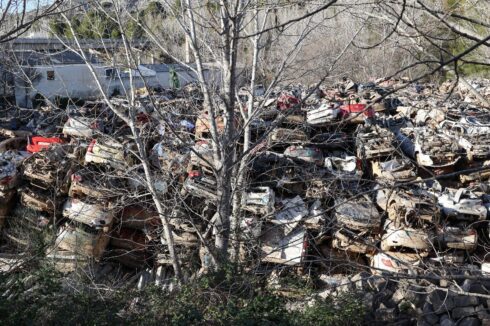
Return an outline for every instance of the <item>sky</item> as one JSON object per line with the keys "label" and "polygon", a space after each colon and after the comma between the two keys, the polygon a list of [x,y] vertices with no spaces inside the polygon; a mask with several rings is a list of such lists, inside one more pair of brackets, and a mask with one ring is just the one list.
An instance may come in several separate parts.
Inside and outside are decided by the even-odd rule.
{"label": "sky", "polygon": [[45,6],[51,4],[55,0],[0,0],[0,13],[3,13],[8,8],[9,12],[22,12],[25,4],[25,6],[28,12],[35,9],[40,6]]}

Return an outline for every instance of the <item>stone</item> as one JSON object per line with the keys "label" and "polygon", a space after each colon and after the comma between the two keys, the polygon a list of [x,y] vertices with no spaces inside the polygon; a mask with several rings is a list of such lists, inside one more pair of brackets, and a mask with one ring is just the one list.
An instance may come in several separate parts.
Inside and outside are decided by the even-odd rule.
{"label": "stone", "polygon": [[400,287],[393,293],[392,300],[396,303],[398,303],[405,299],[406,293],[407,292],[405,288]]}
{"label": "stone", "polygon": [[490,318],[484,318],[486,319],[481,319],[481,326],[490,326]]}
{"label": "stone", "polygon": [[378,308],[375,313],[375,318],[377,321],[381,321],[386,322],[395,320],[396,315],[395,310],[394,308]]}
{"label": "stone", "polygon": [[372,277],[366,280],[369,287],[377,292],[379,292],[384,290],[387,288],[388,284],[387,280],[385,278],[378,276],[372,275]]}
{"label": "stone", "polygon": [[333,292],[331,289],[326,289],[320,292],[316,293],[320,298],[326,299],[328,297],[332,296]]}
{"label": "stone", "polygon": [[435,313],[433,309],[432,304],[425,302],[423,308],[423,316],[424,320],[428,322],[430,325],[434,325],[438,323],[439,319],[439,318]]}
{"label": "stone", "polygon": [[455,319],[459,319],[465,317],[470,316],[475,314],[475,308],[473,307],[457,307],[452,310],[452,318]]}
{"label": "stone", "polygon": [[396,291],[394,292],[392,296],[392,300],[397,304],[403,300],[404,301],[410,302],[416,305],[419,305],[422,297],[417,291],[420,291],[420,288],[413,285],[405,285],[407,286],[402,286],[398,287]]}
{"label": "stone", "polygon": [[391,291],[387,290],[385,290],[375,294],[374,297],[374,304],[376,308],[376,306],[388,308],[395,308],[396,306],[391,299],[391,295],[392,295]]}
{"label": "stone", "polygon": [[413,324],[409,318],[405,318],[405,319],[398,320],[395,322],[389,325],[396,326],[408,326],[413,325]]}
{"label": "stone", "polygon": [[486,308],[482,305],[480,304],[479,306],[475,307],[475,311],[478,316],[479,319],[490,319],[490,310]]}
{"label": "stone", "polygon": [[471,292],[470,290],[472,286],[474,283],[474,281],[469,279],[466,279],[461,286],[461,289],[466,292]]}
{"label": "stone", "polygon": [[398,310],[402,313],[407,313],[415,311],[416,306],[411,302],[410,301],[402,300],[398,305]]}
{"label": "stone", "polygon": [[454,297],[453,298],[454,304],[457,308],[458,307],[476,306],[479,304],[479,300],[478,297],[472,296],[467,296],[459,295]]}
{"label": "stone", "polygon": [[440,326],[454,326],[457,324],[447,315],[442,315],[439,320]]}
{"label": "stone", "polygon": [[374,300],[374,296],[372,293],[368,292],[366,292],[362,300],[362,302],[365,308],[369,310],[368,311],[372,309],[373,307]]}
{"label": "stone", "polygon": [[352,277],[351,280],[352,284],[359,290],[363,290],[363,289],[367,288],[368,284],[368,279],[372,277],[373,277],[370,273],[364,272],[360,272]]}
{"label": "stone", "polygon": [[469,318],[465,318],[458,323],[458,326],[480,326],[480,320],[479,322],[478,318],[472,317],[467,317]]}
{"label": "stone", "polygon": [[488,294],[488,292],[484,285],[480,282],[476,282],[472,280],[465,280],[463,283],[463,285],[461,287],[463,291],[471,293],[484,294]]}
{"label": "stone", "polygon": [[428,298],[429,302],[432,303],[434,311],[437,313],[441,313],[445,312],[450,311],[455,307],[453,299],[453,297],[451,294],[444,291],[440,291],[436,290],[436,291],[431,292]]}

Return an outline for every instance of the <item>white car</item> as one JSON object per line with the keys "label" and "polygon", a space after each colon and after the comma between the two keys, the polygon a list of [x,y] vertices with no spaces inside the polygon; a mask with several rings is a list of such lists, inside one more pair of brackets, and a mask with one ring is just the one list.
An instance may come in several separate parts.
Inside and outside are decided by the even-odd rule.
{"label": "white car", "polygon": [[251,212],[255,214],[265,215],[270,214],[274,211],[275,201],[275,195],[274,190],[269,187],[255,187],[246,192],[243,196],[241,205],[243,210]]}
{"label": "white car", "polygon": [[390,252],[388,253],[379,253],[373,256],[371,260],[371,265],[373,274],[383,274],[384,272],[393,273],[407,273],[412,275],[417,274],[417,268],[422,262],[422,257],[414,253],[406,253]]}
{"label": "white car", "polygon": [[85,157],[85,163],[103,164],[107,164],[115,168],[125,168],[133,163],[131,158],[128,154],[128,147],[116,141],[108,139],[104,140],[100,139],[93,139],[89,145]]}
{"label": "white car", "polygon": [[466,250],[469,251],[473,251],[477,248],[478,234],[475,228],[467,228],[452,226],[446,226],[438,230],[438,239],[446,248]]}
{"label": "white car", "polygon": [[409,249],[428,251],[432,248],[432,240],[434,236],[431,231],[424,228],[415,228],[396,223],[390,220],[385,221],[384,233],[381,239],[381,249],[384,251],[390,251],[393,247],[411,248]]}
{"label": "white car", "polygon": [[88,225],[97,229],[102,228],[109,227],[112,223],[113,219],[113,215],[110,209],[98,204],[92,204],[84,202],[78,199],[70,198],[65,203],[63,207],[63,216],[75,221]]}
{"label": "white car", "polygon": [[486,207],[485,207],[481,198],[471,191],[465,188],[455,189],[446,188],[445,192],[444,192],[438,196],[438,202],[446,216],[459,220],[471,221],[478,220],[486,220],[488,211]]}
{"label": "white car", "polygon": [[339,119],[340,115],[340,110],[336,104],[330,103],[324,103],[316,109],[311,110],[307,111],[307,123],[314,126],[323,125]]}
{"label": "white car", "polygon": [[360,167],[360,163],[356,156],[351,156],[344,152],[338,152],[336,151],[331,153],[325,158],[324,165],[331,174],[336,177],[343,180],[359,180],[362,176],[362,171]]}
{"label": "white car", "polygon": [[70,117],[66,122],[63,127],[63,134],[68,136],[77,137],[92,138],[97,131],[101,132],[103,129],[103,124],[100,120],[84,117]]}

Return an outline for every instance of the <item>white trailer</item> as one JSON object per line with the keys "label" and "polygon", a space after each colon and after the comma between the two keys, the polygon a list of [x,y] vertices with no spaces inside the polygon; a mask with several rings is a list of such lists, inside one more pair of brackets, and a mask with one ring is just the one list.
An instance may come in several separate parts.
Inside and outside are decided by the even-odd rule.
{"label": "white trailer", "polygon": [[[67,64],[65,65],[53,65],[45,66],[41,65],[31,66],[23,66],[16,76],[15,83],[15,89],[16,105],[23,107],[32,108],[36,98],[47,99],[52,101],[57,98],[67,98],[83,100],[91,100],[101,98],[102,94],[100,89],[94,77],[89,68],[86,64]],[[130,91],[130,72],[109,66],[93,65],[98,80],[104,93],[109,96],[120,94],[124,94]],[[133,70],[133,87],[140,88],[145,85],[144,80],[151,85],[156,83],[156,74],[153,70],[140,66],[138,70]]]}

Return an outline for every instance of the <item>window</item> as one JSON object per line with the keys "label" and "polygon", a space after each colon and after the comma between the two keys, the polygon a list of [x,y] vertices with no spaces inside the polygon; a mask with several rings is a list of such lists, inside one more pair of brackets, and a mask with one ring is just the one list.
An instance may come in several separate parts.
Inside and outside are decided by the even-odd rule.
{"label": "window", "polygon": [[115,77],[116,75],[116,69],[110,68],[109,68],[105,70],[105,76],[108,77]]}
{"label": "window", "polygon": [[55,80],[55,72],[53,71],[47,71],[47,80]]}

